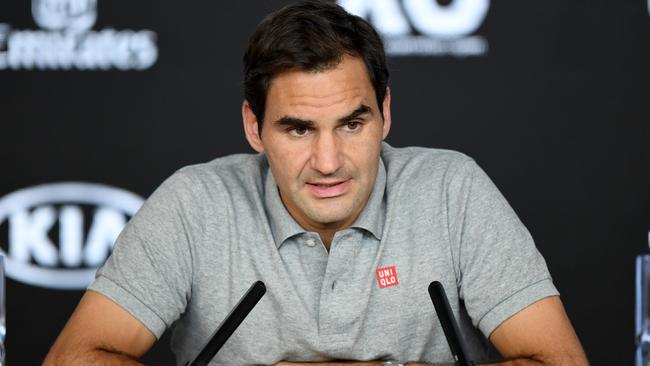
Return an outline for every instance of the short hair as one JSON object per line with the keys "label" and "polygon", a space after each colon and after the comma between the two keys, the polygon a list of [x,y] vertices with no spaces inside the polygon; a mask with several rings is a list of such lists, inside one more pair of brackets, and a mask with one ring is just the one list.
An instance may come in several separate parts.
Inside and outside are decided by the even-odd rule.
{"label": "short hair", "polygon": [[335,68],[346,55],[362,58],[367,69],[369,78],[374,88],[380,112],[383,113],[383,102],[389,77],[382,40],[375,29],[363,18],[350,14],[336,3],[327,1],[303,0],[284,7],[270,14],[263,19],[250,37],[247,49],[244,55],[244,94],[261,127],[264,118],[267,93],[273,77],[282,72],[295,68],[310,72],[320,72]]}

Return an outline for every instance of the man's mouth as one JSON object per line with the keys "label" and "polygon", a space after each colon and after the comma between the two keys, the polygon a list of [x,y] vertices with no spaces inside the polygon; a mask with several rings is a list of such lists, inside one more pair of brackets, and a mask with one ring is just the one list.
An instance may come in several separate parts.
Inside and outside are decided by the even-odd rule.
{"label": "man's mouth", "polygon": [[311,183],[314,185],[321,187],[331,187],[339,184],[342,182],[337,182],[335,183]]}
{"label": "man's mouth", "polygon": [[318,198],[329,198],[336,197],[342,195],[348,191],[351,185],[351,181],[349,178],[348,180],[331,182],[310,182],[306,183],[307,187],[312,194]]}

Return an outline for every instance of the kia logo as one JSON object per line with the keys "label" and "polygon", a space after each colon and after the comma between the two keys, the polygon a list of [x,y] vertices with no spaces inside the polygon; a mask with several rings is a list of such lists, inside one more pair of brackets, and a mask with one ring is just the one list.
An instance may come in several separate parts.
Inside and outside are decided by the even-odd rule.
{"label": "kia logo", "polygon": [[124,190],[100,184],[77,182],[66,182],[41,185],[23,189],[7,195],[0,199],[0,227],[7,226],[8,246],[0,250],[5,256],[6,273],[8,277],[27,284],[57,289],[85,289],[93,280],[97,269],[107,258],[117,237],[130,217],[141,207],[143,200],[140,196]]}

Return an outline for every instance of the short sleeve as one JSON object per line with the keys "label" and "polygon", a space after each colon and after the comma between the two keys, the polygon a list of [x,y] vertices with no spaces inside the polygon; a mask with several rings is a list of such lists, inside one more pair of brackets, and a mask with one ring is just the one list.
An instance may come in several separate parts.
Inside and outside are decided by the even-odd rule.
{"label": "short sleeve", "polygon": [[528,231],[490,179],[473,160],[467,158],[452,175],[448,190],[448,205],[450,238],[457,268],[459,293],[474,324],[487,338],[498,325],[529,305],[545,297],[558,295],[545,262]]}
{"label": "short sleeve", "polygon": [[121,306],[140,321],[159,338],[162,334],[183,312],[191,294],[192,272],[192,253],[189,245],[193,241],[192,232],[201,232],[192,226],[200,225],[200,219],[192,216],[188,210],[195,202],[190,179],[181,172],[177,172],[163,183],[151,196],[126,226],[118,238],[111,255],[103,266],[98,270],[95,281],[90,285],[89,289],[103,294]]}

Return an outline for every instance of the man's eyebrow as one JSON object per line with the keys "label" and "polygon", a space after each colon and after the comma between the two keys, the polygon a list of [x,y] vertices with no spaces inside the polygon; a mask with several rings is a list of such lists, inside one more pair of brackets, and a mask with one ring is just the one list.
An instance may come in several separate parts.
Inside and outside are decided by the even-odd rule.
{"label": "man's eyebrow", "polygon": [[301,127],[312,127],[314,124],[314,122],[310,120],[305,120],[293,117],[285,116],[275,121],[274,124],[282,126]]}
{"label": "man's eyebrow", "polygon": [[[274,122],[274,124],[282,126],[299,127],[312,127],[316,124],[311,120],[304,120],[299,118],[287,116],[283,116]],[[339,122],[345,123],[355,119],[365,114],[369,114],[373,111],[369,106],[365,105],[361,105],[355,110],[346,116],[339,119]]]}
{"label": "man's eyebrow", "polygon": [[365,114],[369,114],[373,111],[372,110],[369,106],[365,105],[362,105],[348,115],[339,119],[339,122],[348,122],[357,118]]}

